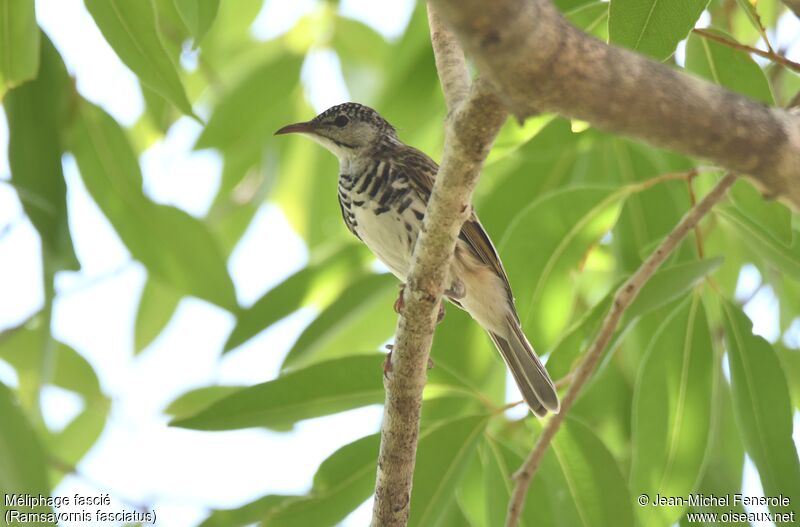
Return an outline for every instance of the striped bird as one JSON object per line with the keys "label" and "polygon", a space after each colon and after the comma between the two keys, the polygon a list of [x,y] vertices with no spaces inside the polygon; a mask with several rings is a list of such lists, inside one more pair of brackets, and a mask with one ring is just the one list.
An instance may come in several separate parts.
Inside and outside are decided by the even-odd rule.
{"label": "striped bird", "polygon": [[[356,103],[346,103],[330,108],[310,121],[283,126],[276,134],[298,133],[311,138],[333,153],[339,160],[338,198],[346,227],[367,246],[402,283],[406,281],[415,242],[420,230],[438,166],[426,154],[401,142],[394,128],[373,109]],[[511,372],[526,402],[534,413],[540,416],[559,410],[559,401],[553,382],[522,331],[509,282],[496,250],[474,211],[462,227],[456,246],[450,275],[451,283],[444,293],[448,300],[469,313],[489,334]]]}

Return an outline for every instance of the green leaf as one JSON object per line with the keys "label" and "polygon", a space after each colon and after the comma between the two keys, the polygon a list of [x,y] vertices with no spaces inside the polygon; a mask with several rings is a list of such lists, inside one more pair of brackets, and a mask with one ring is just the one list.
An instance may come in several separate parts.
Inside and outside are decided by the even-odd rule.
{"label": "green leaf", "polygon": [[559,379],[570,373],[578,364],[578,360],[587,349],[599,329],[600,325],[609,309],[614,295],[619,287],[614,287],[602,300],[598,302],[578,320],[562,333],[552,347],[546,364],[548,372],[555,379]]}
{"label": "green leaf", "polygon": [[219,386],[210,386],[198,388],[187,391],[171,402],[164,411],[165,414],[178,418],[182,418],[191,416],[200,412],[216,402],[235,393],[239,392],[247,388],[246,386],[233,386],[221,385]]}
{"label": "green leaf", "polygon": [[355,244],[348,244],[315,262],[308,265],[268,291],[251,306],[238,312],[236,324],[224,345],[224,353],[232,350],[306,304],[321,290],[327,290],[329,296],[338,296],[342,289],[347,287],[353,275],[360,275],[364,266],[363,249]]}
{"label": "green leaf", "polygon": [[[494,440],[487,434],[484,439],[482,451],[482,459],[484,478],[484,486],[487,504],[486,511],[486,526],[504,525],[514,483],[513,475],[522,465],[524,461],[523,457],[504,445]],[[541,488],[548,483],[542,480],[548,468],[544,462],[540,469],[540,476],[534,479],[525,498],[525,502],[519,527],[532,527],[538,525],[555,525],[550,505],[546,498],[546,492]],[[547,452],[546,457],[551,458],[553,453]]]}
{"label": "green leaf", "polygon": [[19,380],[18,394],[31,394],[35,397],[43,380],[41,375],[45,346],[53,345],[53,362],[54,367],[51,378],[47,381],[54,385],[77,394],[83,399],[84,410],[58,432],[42,431],[48,451],[65,463],[77,463],[93,445],[103,431],[110,408],[110,402],[101,389],[98,377],[90,363],[71,347],[56,341],[51,344],[47,342],[50,338],[41,318],[37,318],[27,325],[11,333],[8,338],[0,341],[0,358],[16,370]]}
{"label": "green leaf", "polygon": [[625,191],[604,188],[579,187],[562,190],[542,197],[519,213],[509,227],[500,244],[500,252],[514,291],[521,320],[535,347],[549,347],[562,331],[568,321],[573,296],[572,278],[588,250],[609,230],[616,220]]}
{"label": "green leaf", "polygon": [[[758,469],[765,496],[785,495],[795,504],[800,500],[800,462],[792,436],[792,407],[786,379],[775,351],[766,340],[752,334],[752,323],[737,305],[727,301],[722,303],[730,369],[731,381],[736,421],[747,451]],[[791,507],[769,507],[774,512],[788,513]]]}
{"label": "green leaf", "polygon": [[616,462],[603,444],[587,426],[569,417],[553,440],[552,447],[563,471],[567,484],[567,488],[578,510],[583,525],[592,526],[631,526],[635,524],[631,498],[625,481]]}
{"label": "green leaf", "polygon": [[[704,495],[727,496],[742,492],[741,485],[745,454],[741,439],[734,419],[730,389],[723,377],[719,362],[716,367],[717,385],[715,389],[713,418],[709,425],[711,435],[708,455],[703,471],[703,479],[693,491]],[[731,503],[727,505],[717,505],[687,508],[687,512],[699,512],[703,513],[714,512],[721,514],[732,511],[739,513],[745,512],[741,505]],[[751,525],[746,522],[730,522],[736,525]],[[718,523],[707,522],[702,524],[716,527]],[[689,527],[682,521],[681,526]],[[635,494],[639,489],[633,489]]]}
{"label": "green leaf", "polygon": [[384,65],[387,58],[388,44],[381,34],[367,24],[347,17],[337,15],[334,19],[334,33],[331,40],[331,46],[337,53],[343,61],[356,61],[366,63],[376,67]]}
{"label": "green leaf", "polygon": [[244,527],[248,525],[256,524],[266,516],[271,510],[279,509],[285,505],[295,500],[303,498],[299,496],[275,495],[268,495],[248,503],[240,507],[233,509],[214,510],[209,516],[199,527]]}
{"label": "green leaf", "polygon": [[[0,341],[0,357],[18,371],[20,378],[20,389],[29,381],[34,381],[40,374],[44,344],[44,339],[48,338],[42,319],[38,318],[26,326],[16,330],[6,339]],[[51,381],[55,385],[78,394],[88,401],[104,398],[97,375],[89,362],[72,348],[62,343],[55,341],[54,361],[55,366]]]}
{"label": "green leaf", "polygon": [[104,430],[111,406],[110,400],[103,399],[93,402],[88,402],[86,408],[66,425],[61,431],[50,434],[46,441],[47,450],[57,456],[60,461],[69,464],[77,464],[86,454],[96,442]]}
{"label": "green leaf", "polygon": [[314,477],[313,485],[308,497],[288,502],[283,507],[272,509],[263,518],[264,524],[285,527],[325,527],[337,524],[353,510],[370,497],[374,490],[375,476],[380,440],[380,434],[375,434],[360,439],[337,450],[321,464]]}
{"label": "green leaf", "polygon": [[[482,196],[484,184],[478,187],[476,197],[476,207],[481,220],[488,232],[496,241],[500,240],[518,213],[530,204],[533,199],[559,188],[569,178],[576,162],[579,141],[586,133],[577,134],[572,132],[569,121],[556,117],[546,124],[527,141],[500,159],[487,165],[485,181],[495,182],[488,195]],[[535,173],[540,177],[530,177]]]}
{"label": "green leaf", "polygon": [[219,6],[219,0],[174,0],[175,6],[179,13],[183,21],[192,34],[196,45],[200,42],[211,26],[216,17]]}
{"label": "green leaf", "polygon": [[[743,52],[693,33],[688,38],[686,52],[686,69],[721,86],[770,105],[775,104],[768,82],[763,70],[747,53]],[[711,29],[706,29],[710,32],[733,41],[733,37],[723,32]]]}
{"label": "green leaf", "polygon": [[768,42],[769,40],[755,5],[749,0],[737,0],[737,3],[742,13],[743,12],[750,23],[764,41]]}
{"label": "green leaf", "polygon": [[82,102],[73,133],[73,143],[71,149],[75,156],[83,179],[89,192],[135,258],[141,261],[156,278],[173,287],[178,292],[199,297],[229,310],[236,309],[234,287],[226,267],[226,263],[214,239],[203,223],[180,210],[170,206],[157,205],[148,199],[142,191],[142,178],[137,160],[121,127],[105,112],[87,102]]}
{"label": "green leaf", "polygon": [[453,503],[455,496],[453,491],[458,485],[467,465],[475,454],[477,442],[488,422],[488,417],[480,415],[466,417],[447,422],[433,429],[419,440],[416,467],[413,480],[409,526],[422,526],[435,525]]}
{"label": "green leaf", "polygon": [[142,93],[145,105],[145,112],[140,119],[148,119],[152,127],[165,136],[171,126],[182,114],[173,106],[156,92],[140,81],[139,86]]}
{"label": "green leaf", "polygon": [[583,31],[605,41],[608,40],[608,26],[609,6],[608,2],[600,1],[586,3],[575,8],[566,13],[565,16],[571,23]]}
{"label": "green leaf", "polygon": [[382,366],[385,356],[380,354],[343,357],[286,373],[274,380],[245,389],[220,400],[193,416],[172,421],[172,426],[202,430],[227,430],[254,427],[283,427],[301,420],[335,413],[372,404],[380,404],[383,400]]}
{"label": "green leaf", "polygon": [[[624,469],[626,473],[631,455],[631,421],[635,372],[631,373],[627,364],[628,348],[633,348],[642,356],[646,345],[628,344],[634,340],[629,332],[618,348],[608,355],[606,361],[598,368],[574,405],[571,415],[589,427],[604,444],[616,459],[626,464]],[[648,342],[657,327],[652,329],[647,320],[642,320],[637,323],[632,333],[643,333]],[[653,317],[658,319],[659,310],[645,318]]]}
{"label": "green leaf", "polygon": [[474,393],[479,393],[482,398],[487,398],[499,405],[504,403],[506,379],[506,369],[496,350],[480,325],[465,312],[448,303],[446,307],[446,316],[435,332],[430,355],[436,366],[429,371],[429,382],[453,386],[461,386]]}
{"label": "green leaf", "polygon": [[665,305],[681,296],[687,291],[699,283],[703,278],[716,270],[723,263],[723,257],[716,257],[701,260],[679,263],[670,267],[657,271],[643,287],[637,297],[631,304],[625,313],[626,320],[632,320]]}
{"label": "green leaf", "polygon": [[28,80],[35,78],[39,69],[40,51],[40,31],[36,22],[34,6],[34,0],[0,0],[0,100],[2,100],[7,89],[13,88]]}
{"label": "green leaf", "polygon": [[[224,150],[242,142],[260,145],[281,126],[286,124],[292,107],[287,108],[286,100],[299,82],[299,74],[302,61],[300,56],[280,54],[276,56],[269,56],[250,72],[223,97],[216,105],[210,119],[195,144],[195,149],[214,148]],[[252,101],[259,101],[255,106]]]}
{"label": "green leaf", "polygon": [[756,256],[765,259],[790,276],[796,279],[800,279],[800,244],[796,243],[790,247],[785,245],[775,238],[772,234],[750,217],[734,207],[719,207],[714,210],[726,223],[732,233],[747,245]]}
{"label": "green leaf", "polygon": [[87,9],[105,38],[122,61],[147,85],[187,115],[195,117],[176,67],[166,50],[156,23],[156,14],[152,0],[129,1],[123,0],[84,0]]}
{"label": "green leaf", "polygon": [[396,42],[390,45],[384,66],[386,77],[380,93],[375,99],[374,107],[380,109],[382,115],[401,131],[401,138],[408,144],[412,144],[424,151],[433,151],[441,146],[442,124],[445,114],[445,108],[431,49],[425,4],[417,3],[403,36]]}
{"label": "green leaf", "polygon": [[788,246],[792,244],[793,239],[792,226],[792,216],[790,210],[785,206],[779,203],[766,201],[752,185],[749,181],[742,179],[734,184],[728,194],[737,209],[750,220],[758,225],[781,243]]}
{"label": "green leaf", "polygon": [[794,407],[800,410],[800,350],[796,349],[790,349],[778,342],[775,347],[779,352],[779,356],[785,373],[789,382],[789,386],[791,391]]}
{"label": "green leaf", "polygon": [[481,459],[480,443],[479,447],[478,455],[472,457],[467,466],[455,494],[458,508],[468,520],[457,524],[459,526],[467,524],[471,526],[476,527],[485,525],[485,519],[487,514],[486,505],[486,489],[484,485],[484,477]]}
{"label": "green leaf", "polygon": [[282,370],[307,364],[313,359],[328,358],[361,350],[373,349],[388,339],[394,330],[397,317],[392,307],[394,301],[397,297],[397,279],[392,275],[387,273],[367,275],[356,280],[303,331],[286,357],[282,366]]}
{"label": "green leaf", "polygon": [[181,299],[181,295],[169,287],[163,285],[152,279],[148,279],[143,288],[139,302],[134,331],[134,349],[135,353],[141,352],[154,341],[167,325],[172,318]]}
{"label": "green leaf", "polygon": [[710,0],[611,0],[609,16],[609,33],[611,42],[637,51],[663,61],[673,54],[679,42],[687,36],[708,4]]}
{"label": "green leaf", "polygon": [[[61,158],[63,150],[61,138],[69,96],[75,93],[65,67],[58,53],[48,38],[44,37],[41,46],[41,65],[37,78],[9,92],[4,102],[9,128],[8,158],[12,181],[19,194],[23,208],[40,235],[45,249],[45,257],[50,259],[54,268],[75,270],[79,267],[73,248],[67,221],[66,186],[62,171]],[[13,11],[19,10],[23,2],[16,1]],[[0,12],[11,8],[0,3]],[[6,50],[1,50],[0,56],[6,56]],[[4,16],[0,13],[0,28]]]}
{"label": "green leaf", "polygon": [[[672,496],[688,496],[699,482],[710,436],[709,423],[712,417],[714,374],[713,346],[704,308],[699,295],[694,293],[689,301],[681,303],[664,322],[654,337],[640,368],[634,395],[631,485],[637,494]],[[643,525],[671,525],[682,515],[683,507],[636,507]]]}
{"label": "green leaf", "polygon": [[[717,269],[722,261],[722,257],[682,263],[657,271],[643,287],[636,299],[626,311],[617,331],[618,334],[624,334],[629,326],[643,316],[659,308],[680,297],[697,284],[701,279]],[[554,378],[559,378],[570,372],[576,365],[576,360],[593,340],[617,290],[623,282],[613,286],[604,298],[598,302],[567,330],[559,338],[551,350],[547,365],[548,370]]]}
{"label": "green leaf", "polygon": [[554,0],[553,3],[556,7],[563,12],[574,10],[592,1],[593,0]]}
{"label": "green leaf", "polygon": [[0,494],[5,497],[0,504],[0,517],[7,519],[6,510],[13,509],[23,512],[33,512],[46,513],[52,510],[47,507],[38,507],[31,510],[27,507],[7,507],[6,498],[13,494],[40,495],[49,496],[50,492],[46,469],[46,455],[37,436],[16,400],[13,392],[0,382],[0,421],[4,424],[0,429]]}
{"label": "green leaf", "polygon": [[[670,233],[686,211],[691,207],[686,181],[668,181],[631,194],[625,202],[612,233],[611,248],[618,262],[618,267],[625,273],[633,273],[661,240]],[[685,159],[672,157],[623,139],[609,138],[597,147],[609,160],[607,171],[609,178],[616,178],[621,182],[632,184],[650,179],[664,173],[685,171],[692,167]],[[672,258],[681,259],[680,245]],[[691,245],[691,259],[695,258],[695,246]],[[689,245],[692,240],[687,240],[681,245]]]}

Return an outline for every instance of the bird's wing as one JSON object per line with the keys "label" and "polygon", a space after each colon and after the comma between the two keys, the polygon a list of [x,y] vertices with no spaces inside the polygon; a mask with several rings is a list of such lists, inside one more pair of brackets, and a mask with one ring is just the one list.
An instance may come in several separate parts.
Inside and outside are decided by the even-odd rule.
{"label": "bird's wing", "polygon": [[[513,296],[509,282],[501,261],[491,240],[473,210],[467,220],[462,227],[459,237],[466,245],[469,250],[483,263],[492,269],[496,275],[502,279],[508,294],[509,301],[513,306]],[[431,194],[435,177],[438,171],[438,165],[425,154],[408,146],[409,153],[400,165],[411,185],[423,200],[427,203]]]}

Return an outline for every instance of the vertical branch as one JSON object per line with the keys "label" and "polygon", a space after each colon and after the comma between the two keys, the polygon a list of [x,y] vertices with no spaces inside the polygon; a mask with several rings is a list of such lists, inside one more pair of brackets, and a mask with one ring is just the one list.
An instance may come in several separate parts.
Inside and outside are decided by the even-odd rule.
{"label": "vertical branch", "polygon": [[478,79],[470,88],[464,55],[448,30],[439,24],[435,14],[429,11],[433,46],[442,86],[448,106],[443,158],[428,204],[422,228],[415,246],[404,295],[404,309],[398,323],[391,361],[391,372],[384,380],[386,392],[372,521],[372,526],[404,526],[408,522],[422,402],[422,394],[426,379],[427,365],[439,304],[445,286],[456,241],[462,225],[470,213],[472,192],[478,180],[483,162],[500,127],[506,119],[506,113],[487,85]]}
{"label": "vertical branch", "polygon": [[448,111],[452,112],[467,96],[470,86],[468,70],[463,52],[455,37],[440,19],[431,3],[427,3],[427,12],[432,45],[437,70]]}
{"label": "vertical branch", "polygon": [[518,525],[524,502],[529,486],[538,469],[544,454],[584,385],[591,375],[598,361],[613,335],[624,312],[658,268],[675,249],[688,232],[695,227],[714,205],[722,199],[737,177],[730,173],[723,177],[711,191],[694,207],[689,210],[676,226],[641,266],[617,291],[612,305],[595,340],[575,373],[574,378],[562,402],[560,413],[553,415],[544,429],[532,451],[520,469],[515,475],[516,485],[510,500],[506,526],[511,527]]}

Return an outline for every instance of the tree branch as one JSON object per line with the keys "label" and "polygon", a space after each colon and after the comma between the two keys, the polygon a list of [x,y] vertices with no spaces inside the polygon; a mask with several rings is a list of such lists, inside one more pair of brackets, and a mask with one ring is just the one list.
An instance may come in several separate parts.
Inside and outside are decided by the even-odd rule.
{"label": "tree branch", "polygon": [[781,198],[800,211],[800,115],[767,106],[629,51],[602,42],[576,29],[561,16],[549,0],[432,0],[439,14],[457,36],[480,72],[492,82],[508,110],[521,118],[544,110],[583,120],[595,126],[689,155],[710,160],[730,170],[751,175],[761,190],[769,196]]}
{"label": "tree branch", "polygon": [[470,86],[469,75],[463,51],[452,33],[441,21],[431,3],[427,3],[427,13],[436,66],[448,110],[453,111],[467,96]]}
{"label": "tree branch", "polygon": [[391,372],[384,380],[386,392],[372,521],[372,526],[405,526],[408,521],[423,391],[426,380],[427,364],[440,301],[449,273],[450,263],[461,226],[471,212],[471,195],[493,140],[507,116],[499,101],[486,83],[478,79],[467,92],[468,78],[463,55],[449,33],[438,25],[435,15],[431,18],[432,41],[443,89],[448,103],[458,105],[450,107],[445,126],[445,143],[442,161],[427,207],[423,226],[416,244],[404,293],[404,308],[398,323],[391,359]]}
{"label": "tree branch", "polygon": [[800,0],[782,0],[785,5],[797,16],[800,17]]}
{"label": "tree branch", "polygon": [[691,31],[705,38],[735,49],[760,56],[782,65],[796,72],[800,73],[800,63],[795,62],[773,51],[766,51],[746,45],[740,43],[700,28],[696,28]]}
{"label": "tree branch", "polygon": [[612,305],[595,340],[574,375],[572,383],[562,401],[560,412],[552,416],[539,437],[535,446],[519,471],[515,474],[516,484],[510,500],[506,526],[511,527],[518,525],[524,502],[529,486],[549,445],[586,382],[589,378],[613,335],[624,312],[636,297],[641,289],[689,231],[694,228],[716,203],[722,199],[737,177],[730,173],[723,177],[709,193],[695,207],[691,208],[664,240],[632,276],[617,291]]}

